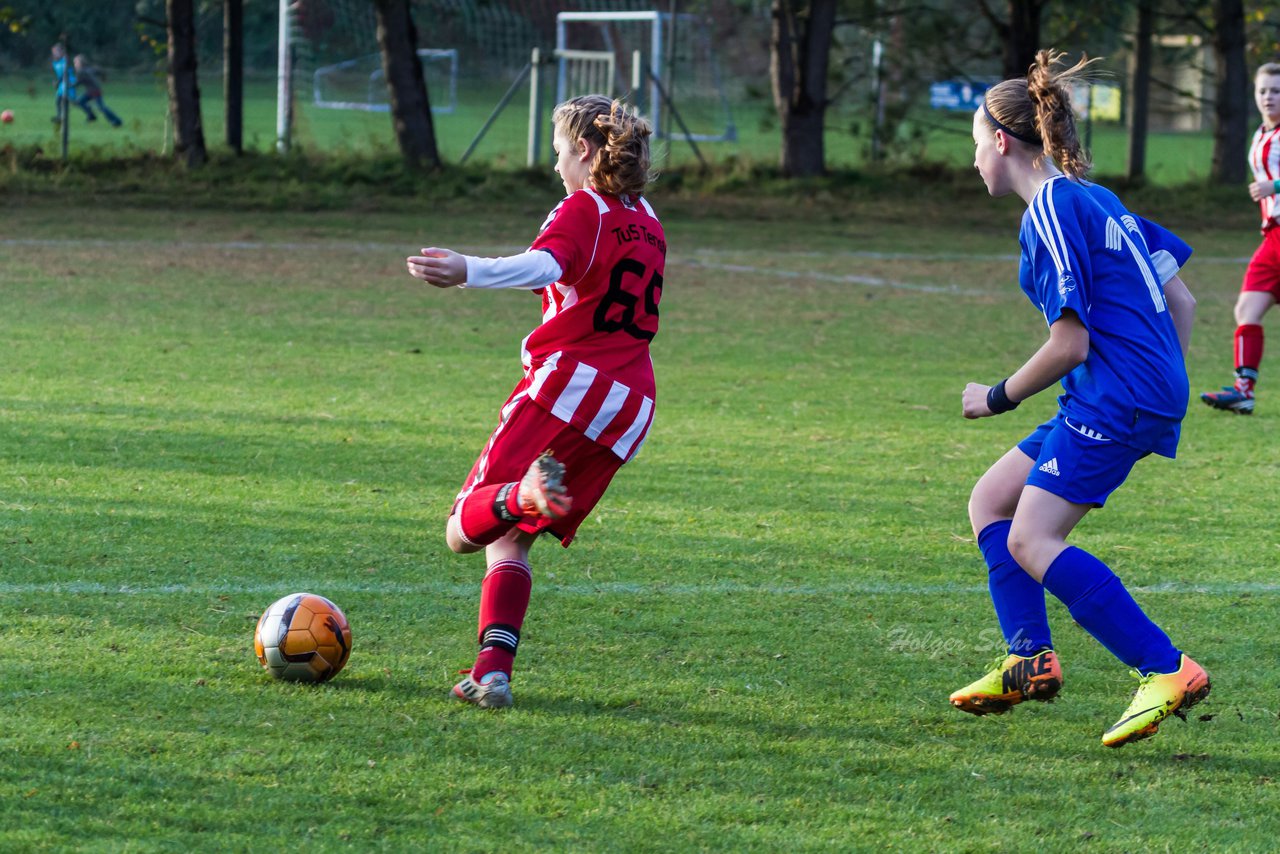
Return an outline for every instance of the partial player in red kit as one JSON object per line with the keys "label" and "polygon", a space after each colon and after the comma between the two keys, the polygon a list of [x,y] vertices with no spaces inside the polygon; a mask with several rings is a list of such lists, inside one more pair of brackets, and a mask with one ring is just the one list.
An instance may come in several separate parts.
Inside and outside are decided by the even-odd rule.
{"label": "partial player in red kit", "polygon": [[428,248],[406,260],[409,274],[437,287],[526,289],[542,295],[542,322],[521,342],[523,376],[501,409],[499,421],[459,493],[446,526],[446,541],[457,554],[485,550],[487,569],[482,583],[479,616],[480,651],[467,677],[452,688],[456,697],[489,709],[512,705],[510,679],[531,589],[530,546],[542,532],[549,532],[567,547],[619,468],[640,449],[654,416],[655,385],[649,346],[657,331],[666,249],[664,230],[643,194],[650,179],[649,123],[606,96],[590,95],[560,103],[553,115],[556,168],[568,194],[549,215],[528,252],[498,259],[465,256],[448,249]]}
{"label": "partial player in red kit", "polygon": [[1233,337],[1234,383],[1215,392],[1207,392],[1200,395],[1203,402],[1217,409],[1252,415],[1255,401],[1255,388],[1264,347],[1262,318],[1280,297],[1280,64],[1268,63],[1259,67],[1255,76],[1255,100],[1262,122],[1253,137],[1249,152],[1249,164],[1255,180],[1249,186],[1250,197],[1260,205],[1263,239],[1248,265],[1234,311],[1237,327]]}

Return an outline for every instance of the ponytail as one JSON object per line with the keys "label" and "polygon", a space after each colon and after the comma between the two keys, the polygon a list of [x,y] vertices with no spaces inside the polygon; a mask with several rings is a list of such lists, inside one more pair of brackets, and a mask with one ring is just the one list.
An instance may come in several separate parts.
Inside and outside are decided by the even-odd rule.
{"label": "ponytail", "polygon": [[569,100],[557,106],[553,114],[554,127],[572,142],[583,138],[597,147],[589,172],[591,185],[598,190],[617,196],[640,197],[651,179],[649,141],[652,131],[650,124],[637,114],[628,110],[622,102],[600,95],[588,95]]}
{"label": "ponytail", "polygon": [[1084,57],[1072,67],[1059,70],[1065,54],[1059,51],[1040,50],[1025,79],[1009,79],[989,89],[984,99],[984,108],[995,126],[1003,128],[1017,138],[1038,140],[1044,154],[1056,162],[1065,174],[1074,179],[1083,179],[1093,166],[1080,141],[1071,104],[1070,89],[1074,82],[1091,80],[1090,66],[1098,60]]}

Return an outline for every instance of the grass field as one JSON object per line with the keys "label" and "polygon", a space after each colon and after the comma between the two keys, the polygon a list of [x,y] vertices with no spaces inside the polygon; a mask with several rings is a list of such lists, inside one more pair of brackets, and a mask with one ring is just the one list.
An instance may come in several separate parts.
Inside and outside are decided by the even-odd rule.
{"label": "grass field", "polygon": [[[456,111],[433,116],[441,157],[456,164],[475,142],[472,161],[503,166],[522,166],[526,159],[528,132],[527,86],[496,119],[482,138],[476,139],[502,96],[507,81],[497,80],[484,83],[463,82]],[[111,79],[105,90],[107,104],[126,121],[122,128],[112,128],[103,121],[89,124],[74,107],[69,146],[73,155],[171,151],[171,131],[166,130],[167,98],[163,77],[123,76]],[[396,146],[389,114],[316,108],[306,97],[298,105],[295,139],[300,151],[395,152]],[[897,163],[923,161],[963,167],[973,162],[969,115],[925,110],[915,113],[910,123],[886,150]],[[61,137],[49,119],[55,114],[51,88],[42,77],[0,75],[0,109],[13,109],[17,118],[12,125],[0,125],[0,145],[42,146],[49,156],[61,156]],[[732,105],[739,138],[733,142],[700,143],[698,153],[713,165],[736,159],[776,166],[780,136],[771,104],[754,101]],[[1154,183],[1177,184],[1207,176],[1213,147],[1209,133],[1151,133],[1148,151],[1148,175]],[[846,103],[831,108],[826,138],[827,162],[832,170],[865,167],[870,147],[868,118]],[[257,80],[246,87],[243,143],[248,150],[273,151],[276,138],[275,82]],[[1126,170],[1127,136],[1122,126],[1100,123],[1089,139],[1100,175],[1122,175]],[[202,77],[202,122],[207,146],[214,151],[225,150],[224,109],[220,76]],[[661,143],[654,148],[659,167],[666,169],[697,164],[697,156],[686,143]],[[699,132],[712,132],[712,123],[694,124]],[[543,140],[543,152],[551,159],[548,139]]]}
{"label": "grass field", "polygon": [[[12,197],[0,201],[6,369],[0,376],[0,851],[486,851],[1175,850],[1264,851],[1280,831],[1280,671],[1271,634],[1280,612],[1274,504],[1280,419],[1264,373],[1259,413],[1249,420],[1191,408],[1178,461],[1148,460],[1074,539],[1108,561],[1157,620],[1213,674],[1214,692],[1186,724],[1172,719],[1155,739],[1110,752],[1098,737],[1126,706],[1136,682],[1054,602],[1049,606],[1067,682],[1058,702],[979,720],[949,709],[946,694],[975,677],[999,651],[980,559],[964,514],[969,487],[989,463],[1054,410],[1050,393],[1003,417],[968,423],[958,415],[964,382],[1003,377],[1044,339],[1043,323],[1014,284],[1017,205],[965,193],[922,235],[913,201],[775,203],[664,197],[655,193],[671,247],[656,355],[660,404],[651,439],[568,550],[540,543],[512,711],[494,715],[452,702],[447,689],[472,659],[481,558],[452,556],[442,543],[443,516],[518,373],[517,344],[539,316],[529,295],[428,290],[403,273],[403,256],[430,242],[488,254],[524,246],[555,195],[480,211],[447,200],[423,210],[302,213],[134,208],[126,198]],[[1243,211],[1177,210],[1198,255],[1184,274],[1201,304],[1189,365],[1194,391],[1225,382],[1235,289],[1256,235]],[[356,639],[348,669],[325,687],[271,682],[252,654],[254,620],[274,598],[302,588],[334,598],[350,618]]]}

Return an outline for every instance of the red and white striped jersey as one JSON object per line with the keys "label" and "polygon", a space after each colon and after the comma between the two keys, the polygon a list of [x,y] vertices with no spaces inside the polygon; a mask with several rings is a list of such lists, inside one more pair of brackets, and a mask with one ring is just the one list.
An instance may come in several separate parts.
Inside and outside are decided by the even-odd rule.
{"label": "red and white striped jersey", "polygon": [[655,385],[649,346],[658,329],[658,308],[662,293],[666,248],[664,230],[645,198],[621,198],[587,188],[568,195],[549,215],[531,249],[548,251],[563,270],[560,280],[542,290],[543,322],[522,342],[522,358],[528,392],[535,402],[626,461],[639,450],[653,417]]}
{"label": "red and white striped jersey", "polygon": [[[1253,136],[1249,151],[1249,164],[1254,176],[1254,180],[1270,182],[1280,179],[1280,126],[1268,130],[1265,125],[1260,125]],[[1274,194],[1263,197],[1259,202],[1262,220],[1262,229],[1266,231],[1276,226],[1280,220],[1280,196]]]}

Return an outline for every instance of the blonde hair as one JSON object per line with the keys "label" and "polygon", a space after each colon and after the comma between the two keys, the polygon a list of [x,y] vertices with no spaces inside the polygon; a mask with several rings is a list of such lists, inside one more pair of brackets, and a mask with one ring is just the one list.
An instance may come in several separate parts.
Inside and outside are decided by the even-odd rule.
{"label": "blonde hair", "polygon": [[1055,70],[1055,66],[1061,66],[1065,53],[1049,50],[1040,50],[1025,79],[1015,78],[1003,81],[987,91],[984,97],[984,106],[994,125],[1002,126],[1019,139],[1036,141],[1041,146],[1043,154],[1056,161],[1063,172],[1076,180],[1085,177],[1093,164],[1080,142],[1071,105],[1070,86],[1077,81],[1089,81],[1093,76],[1088,67],[1098,60],[1084,57],[1071,68]]}
{"label": "blonde hair", "polygon": [[640,197],[651,179],[649,145],[648,140],[652,133],[651,125],[636,113],[628,110],[622,102],[603,95],[585,95],[565,101],[555,108],[552,118],[555,129],[571,142],[582,139],[598,147],[589,170],[591,185],[596,189],[613,195]]}
{"label": "blonde hair", "polygon": [[1256,77],[1264,74],[1269,75],[1280,75],[1280,63],[1272,62],[1268,62],[1259,66],[1254,76]]}

